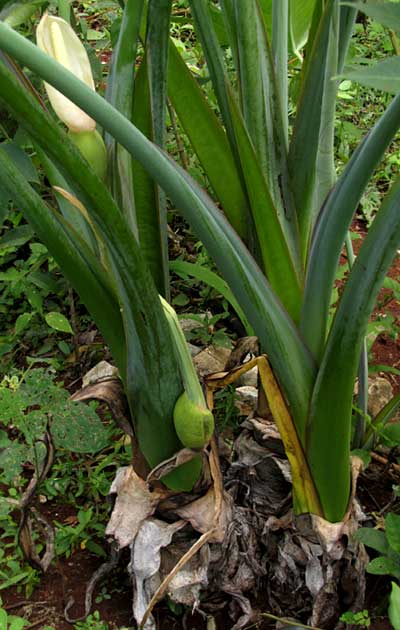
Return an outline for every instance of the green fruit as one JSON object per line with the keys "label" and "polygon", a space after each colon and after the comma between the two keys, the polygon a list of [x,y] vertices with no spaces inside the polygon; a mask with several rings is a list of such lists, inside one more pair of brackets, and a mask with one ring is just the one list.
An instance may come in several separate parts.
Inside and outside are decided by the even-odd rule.
{"label": "green fruit", "polygon": [[214,430],[214,420],[213,415],[208,409],[197,404],[190,400],[186,392],[183,393],[176,402],[173,415],[175,429],[178,436],[183,445],[188,448],[202,448],[207,445],[210,440]]}
{"label": "green fruit", "polygon": [[107,154],[104,142],[101,136],[97,130],[92,131],[76,132],[69,131],[69,136],[70,138],[80,151],[99,178],[103,180],[105,179],[107,167]]}

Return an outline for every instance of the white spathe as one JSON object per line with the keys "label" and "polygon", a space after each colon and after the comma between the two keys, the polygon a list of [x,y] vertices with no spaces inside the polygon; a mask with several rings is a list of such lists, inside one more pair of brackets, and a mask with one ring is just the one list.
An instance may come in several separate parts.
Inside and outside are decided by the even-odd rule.
{"label": "white spathe", "polygon": [[[46,13],[41,19],[36,32],[37,45],[42,50],[69,70],[89,87],[94,90],[95,88],[89,60],[86,50],[70,25],[63,19],[55,16],[51,16]],[[62,94],[46,82],[45,87],[51,104],[57,115],[71,131],[78,132],[93,131],[96,125],[95,121]]]}

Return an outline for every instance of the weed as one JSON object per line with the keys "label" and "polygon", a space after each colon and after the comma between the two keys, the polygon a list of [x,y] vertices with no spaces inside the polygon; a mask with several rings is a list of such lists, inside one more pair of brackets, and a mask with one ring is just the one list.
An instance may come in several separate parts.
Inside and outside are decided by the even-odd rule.
{"label": "weed", "polygon": [[[85,549],[100,556],[105,556],[104,550],[95,540],[103,538],[108,509],[103,499],[107,494],[117,466],[130,460],[131,455],[129,447],[116,431],[111,418],[105,413],[105,422],[100,420],[93,405],[71,402],[68,392],[54,382],[54,374],[44,369],[32,369],[23,374],[4,377],[0,384],[0,422],[6,429],[0,431],[0,482],[4,488],[0,493],[0,537],[3,542],[0,552],[0,590],[15,585],[19,588],[24,587],[28,597],[39,580],[37,571],[24,563],[21,552],[16,544],[18,527],[13,517],[13,511],[32,471],[40,469],[46,450],[42,439],[46,431],[50,432],[56,449],[54,463],[49,477],[43,481],[38,489],[42,501],[60,499],[64,505],[70,502],[77,511],[77,515],[62,523],[55,522],[57,554],[69,557],[76,548]],[[89,500],[91,505],[81,505]]]}
{"label": "weed", "polygon": [[105,526],[94,518],[93,507],[86,510],[80,509],[77,515],[77,521],[75,525],[64,525],[56,521],[56,554],[59,556],[64,555],[68,558],[78,548],[85,549],[101,557],[108,557],[104,550],[93,538],[97,536],[100,540],[104,538],[104,534]]}
{"label": "weed", "polygon": [[349,611],[341,615],[340,620],[341,621],[349,625],[355,625],[360,626],[364,628],[369,628],[371,624],[371,621],[368,610],[363,610],[359,612],[353,612]]}
{"label": "weed", "polygon": [[356,538],[367,546],[378,552],[380,555],[369,562],[367,569],[368,572],[375,575],[390,575],[400,580],[400,516],[390,512],[385,519],[385,531],[369,528],[361,528],[356,533]]}

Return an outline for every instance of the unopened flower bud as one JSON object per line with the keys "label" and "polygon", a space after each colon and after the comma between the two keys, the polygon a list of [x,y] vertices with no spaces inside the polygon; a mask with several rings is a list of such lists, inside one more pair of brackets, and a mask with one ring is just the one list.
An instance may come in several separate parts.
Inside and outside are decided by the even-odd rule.
{"label": "unopened flower bud", "polygon": [[[86,50],[70,25],[63,19],[55,16],[51,16],[46,13],[41,19],[36,31],[37,45],[42,50],[69,70],[89,87],[94,90],[95,88],[90,63]],[[51,104],[58,116],[72,132],[84,132],[93,131],[96,125],[95,121],[62,94],[50,85],[45,83],[46,90]]]}

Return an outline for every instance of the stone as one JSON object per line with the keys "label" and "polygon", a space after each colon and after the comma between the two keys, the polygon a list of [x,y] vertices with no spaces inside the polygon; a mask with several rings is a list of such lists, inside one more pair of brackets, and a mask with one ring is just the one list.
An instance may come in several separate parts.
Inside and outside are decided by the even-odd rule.
{"label": "stone", "polygon": [[[192,331],[202,327],[203,323],[201,322],[205,321],[206,316],[205,312],[200,314],[193,314],[193,318],[189,316],[190,317],[179,317],[179,322],[180,326],[184,332],[192,332]],[[211,318],[211,313],[207,312],[207,316]]]}
{"label": "stone", "polygon": [[368,379],[368,412],[373,419],[381,410],[393,397],[393,390],[392,386],[388,380],[382,377],[374,377]]}
{"label": "stone", "polygon": [[235,401],[235,405],[239,410],[242,415],[248,416],[256,410],[258,398],[258,391],[256,387],[252,386],[241,386],[236,388],[237,400]]}
{"label": "stone", "polygon": [[256,388],[258,383],[258,368],[259,367],[255,366],[242,375],[241,375],[237,382],[239,386],[246,386],[254,388]]}
{"label": "stone", "polygon": [[119,373],[117,368],[106,361],[101,361],[85,374],[82,380],[82,387],[85,387],[103,380],[108,379],[117,378],[119,377]]}
{"label": "stone", "polygon": [[199,354],[202,350],[202,348],[194,345],[195,344],[188,343],[188,348],[190,353],[192,357],[193,358]]}

